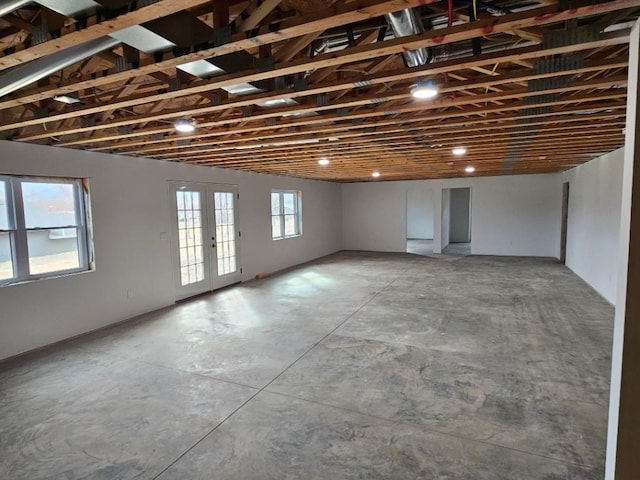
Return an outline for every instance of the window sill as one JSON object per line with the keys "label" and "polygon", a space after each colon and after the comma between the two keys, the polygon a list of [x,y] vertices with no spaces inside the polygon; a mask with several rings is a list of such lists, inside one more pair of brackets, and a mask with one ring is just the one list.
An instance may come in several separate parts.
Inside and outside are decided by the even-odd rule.
{"label": "window sill", "polygon": [[302,234],[295,234],[297,235],[292,235],[281,237],[272,237],[272,240],[275,241],[290,239],[297,238],[302,236]]}
{"label": "window sill", "polygon": [[33,283],[38,282],[54,279],[56,279],[73,276],[87,274],[95,272],[95,269],[89,269],[85,270],[62,272],[42,277],[20,280],[16,280],[5,282],[0,280],[0,288],[2,288]]}

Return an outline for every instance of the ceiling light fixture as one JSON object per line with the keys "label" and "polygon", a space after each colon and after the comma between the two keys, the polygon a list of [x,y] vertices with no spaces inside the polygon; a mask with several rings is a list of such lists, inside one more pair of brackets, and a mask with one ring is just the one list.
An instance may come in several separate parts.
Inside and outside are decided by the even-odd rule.
{"label": "ceiling light fixture", "polygon": [[318,163],[319,165],[324,166],[328,165],[330,162],[330,160],[328,158],[324,157],[320,159],[319,158]]}
{"label": "ceiling light fixture", "polygon": [[185,133],[191,133],[195,131],[195,125],[193,121],[189,119],[181,118],[183,119],[179,119],[175,122],[174,127],[178,132]]}
{"label": "ceiling light fixture", "polygon": [[376,178],[380,177],[380,173],[378,171],[374,171],[372,174],[372,177]]}
{"label": "ceiling light fixture", "polygon": [[82,102],[77,98],[69,95],[60,95],[58,96],[54,96],[54,100],[60,102],[68,104],[74,104]]}
{"label": "ceiling light fixture", "polygon": [[475,172],[475,167],[474,167],[470,165],[466,167],[465,170],[467,173],[471,173]]}
{"label": "ceiling light fixture", "polygon": [[416,86],[411,90],[411,94],[414,98],[419,99],[432,99],[438,95],[439,91],[432,81],[424,81],[418,80]]}
{"label": "ceiling light fixture", "polygon": [[459,156],[464,155],[467,151],[467,149],[466,148],[462,146],[459,146],[452,149],[452,153],[457,156]]}

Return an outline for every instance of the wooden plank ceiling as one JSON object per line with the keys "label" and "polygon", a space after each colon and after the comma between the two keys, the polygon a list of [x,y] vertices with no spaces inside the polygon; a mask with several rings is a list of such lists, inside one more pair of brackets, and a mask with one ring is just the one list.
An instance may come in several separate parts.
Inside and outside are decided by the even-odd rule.
{"label": "wooden plank ceiling", "polygon": [[[557,172],[623,145],[625,114],[629,28],[640,12],[640,0],[498,0],[486,2],[478,0],[239,0],[77,1],[85,10],[53,11],[36,0],[13,9],[0,19],[0,138],[71,148],[334,181],[370,181],[375,170],[382,180]],[[385,14],[398,11],[416,18],[423,29],[394,34]],[[410,92],[417,82],[430,81],[439,88],[437,98],[417,101]],[[179,118],[195,122],[194,133],[178,133],[173,125]],[[84,47],[107,39],[107,48],[89,56],[81,55]],[[421,48],[427,60],[410,67],[408,52]],[[80,101],[70,105],[54,99],[63,95]],[[467,154],[455,157],[452,148],[466,146]],[[330,160],[328,165],[317,164],[322,157]],[[81,54],[67,58],[73,49]]]}

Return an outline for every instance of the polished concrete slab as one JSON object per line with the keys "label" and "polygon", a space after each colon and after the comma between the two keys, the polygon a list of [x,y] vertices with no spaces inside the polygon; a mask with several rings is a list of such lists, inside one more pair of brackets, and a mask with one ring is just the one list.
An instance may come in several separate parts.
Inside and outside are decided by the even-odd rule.
{"label": "polished concrete slab", "polygon": [[441,252],[448,255],[466,256],[471,254],[471,243],[449,243]]}
{"label": "polished concrete slab", "polygon": [[613,308],[561,264],[553,260],[509,257],[437,256],[343,252],[283,274],[199,297],[113,328],[0,364],[0,479],[237,479],[260,478],[363,479],[390,478],[518,480],[602,479],[603,473]]}

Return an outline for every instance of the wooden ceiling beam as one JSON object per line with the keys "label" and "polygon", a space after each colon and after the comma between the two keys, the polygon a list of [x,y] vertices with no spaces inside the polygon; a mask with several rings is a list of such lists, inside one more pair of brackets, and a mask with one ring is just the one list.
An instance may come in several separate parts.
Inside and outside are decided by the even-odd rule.
{"label": "wooden ceiling beam", "polygon": [[[498,132],[491,128],[485,129],[476,128],[472,134],[466,129],[458,133],[449,132],[445,137],[433,132],[434,128],[408,131],[402,130],[392,133],[384,133],[384,137],[374,136],[364,136],[359,133],[341,137],[333,141],[321,141],[307,144],[311,151],[317,153],[318,149],[326,146],[335,147],[343,145],[363,144],[376,147],[386,142],[392,142],[398,140],[408,140],[412,142],[419,142],[430,143],[433,148],[442,144],[451,147],[461,143],[471,145],[478,141],[511,139],[513,135],[518,135],[517,142],[521,143],[542,136],[546,138],[554,138],[567,136],[565,132],[559,131],[557,127],[540,128],[527,132],[521,132],[513,125],[506,129],[501,126]],[[246,154],[249,148],[252,154],[261,155],[269,153],[279,154],[280,152],[297,149],[298,145],[284,145],[280,142],[263,143],[257,142],[243,142],[236,145],[223,146],[215,149],[212,155],[223,158],[227,155],[238,154]],[[572,136],[596,133],[605,133],[618,136],[622,135],[623,120],[599,123],[583,124],[575,126],[562,126],[570,131]],[[176,156],[176,150],[159,150],[154,153],[135,150],[126,153],[147,154],[156,157]],[[183,154],[177,154],[189,158],[189,153]]]}
{"label": "wooden ceiling beam", "polygon": [[[394,125],[382,126],[372,129],[343,126],[331,129],[327,127],[307,130],[294,134],[281,133],[257,134],[240,138],[217,138],[213,140],[201,140],[191,145],[193,147],[215,147],[224,149],[236,145],[243,145],[269,146],[283,143],[283,139],[290,141],[302,140],[312,136],[320,141],[330,141],[334,139],[356,139],[366,141],[369,137],[407,135],[428,135],[437,144],[440,140],[461,141],[472,137],[478,132],[500,135],[513,131],[516,126],[512,119],[508,122],[498,122],[496,118],[483,121],[474,121],[475,128],[471,132],[467,127],[457,128],[463,121],[446,124],[441,128],[436,124],[422,122],[418,125]],[[535,127],[537,132],[562,132],[562,129],[571,130],[591,128],[595,125],[601,125],[605,128],[615,125],[622,126],[624,122],[624,110],[617,113],[593,114],[587,124],[584,118],[569,118],[553,122],[545,119],[530,123],[531,128]],[[149,142],[138,142],[134,144],[107,145],[90,149],[97,151],[115,147],[124,153],[149,154],[156,152],[178,151],[191,148],[176,142],[176,137],[169,137],[163,145],[163,141]],[[447,128],[446,134],[442,128]]]}
{"label": "wooden ceiling beam", "polygon": [[275,60],[279,63],[290,61],[304,49],[308,47],[311,43],[319,37],[322,32],[318,31],[307,34],[300,37],[289,40],[275,52]]}
{"label": "wooden ceiling beam", "polygon": [[33,24],[23,19],[19,16],[13,13],[1,18],[6,21],[12,25],[30,34],[32,34],[36,29],[36,25]]}
{"label": "wooden ceiling beam", "polygon": [[109,20],[94,24],[82,30],[63,31],[60,37],[26,48],[22,45],[17,45],[15,53],[0,56],[0,69],[4,69],[19,65],[85,42],[103,37],[119,30],[144,23],[170,14],[206,3],[207,0],[161,0],[151,4]]}
{"label": "wooden ceiling beam", "polygon": [[[373,154],[382,147],[387,148],[393,148],[395,152],[408,152],[414,154],[421,154],[427,151],[430,155],[447,156],[453,156],[450,150],[459,143],[440,143],[434,144],[429,142],[413,141],[407,142],[405,137],[399,137],[362,141],[350,139],[342,141],[328,142],[323,144],[315,143],[302,144],[270,149],[261,148],[251,149],[241,149],[209,152],[194,150],[186,154],[179,155],[181,159],[187,160],[197,158],[206,157],[211,159],[216,158],[232,161],[237,159],[242,160],[260,161],[261,159],[295,157],[303,159],[313,156],[326,156],[330,158],[340,158],[346,156],[351,152],[369,152]],[[516,138],[513,134],[500,137],[480,135],[473,140],[469,140],[464,143],[465,147],[476,154],[489,152],[500,145],[507,144],[511,147],[532,147],[538,145],[553,145],[555,135],[534,136],[530,138]],[[592,138],[575,136],[565,139],[568,143],[575,142],[580,145],[586,145],[610,140],[623,141],[624,137],[621,127],[604,131],[596,137]],[[153,158],[171,158],[176,156],[175,152],[153,154]]]}
{"label": "wooden ceiling beam", "polygon": [[[311,59],[302,59],[279,65],[272,71],[235,74],[217,77],[199,86],[164,94],[173,98],[202,92],[243,82],[257,81],[284,75],[290,75],[312,70],[370,59],[374,57],[387,56],[407,50],[468,40],[493,33],[505,32],[509,29],[543,25],[627,8],[638,0],[614,0],[610,2],[562,11],[558,11],[556,7],[547,7],[441,29],[421,34],[346,49],[335,54],[323,54]],[[249,40],[245,39],[162,62],[155,63],[124,72],[109,74],[99,78],[83,80],[76,83],[44,92],[30,93],[11,102],[3,102],[5,106],[14,106],[21,103],[31,103],[71,87],[74,91],[83,88],[89,88],[100,84],[118,82],[129,76],[147,74],[164,68],[173,67],[189,61],[205,58],[288,38],[281,29],[277,35],[271,32],[264,34],[270,38],[262,42],[259,35]],[[327,26],[327,22],[337,23],[341,21],[348,23],[359,17],[369,18],[379,11],[372,7],[335,15],[329,20],[325,18],[316,22],[311,21],[291,28],[299,34],[290,36],[297,36],[319,30],[319,25]],[[377,8],[383,4],[388,8],[395,3],[391,0],[387,2],[378,2]],[[360,4],[363,0],[345,5],[350,8]],[[405,7],[410,5],[414,0],[405,0]],[[415,0],[421,4],[433,0]]]}
{"label": "wooden ceiling beam", "polygon": [[[476,103],[493,102],[552,94],[560,94],[570,92],[576,92],[587,89],[605,89],[613,86],[622,87],[626,85],[627,77],[623,75],[615,77],[590,79],[586,81],[574,82],[568,86],[554,88],[538,91],[530,91],[525,88],[512,89],[507,91],[475,95],[471,97],[462,97],[441,99],[430,102],[416,102],[395,107],[394,110],[403,113],[427,110],[436,110]],[[347,108],[365,105],[374,105],[373,109],[365,114],[369,116],[376,116],[387,115],[388,108],[384,103],[389,100],[398,99],[410,99],[410,92],[401,93],[385,95],[383,101],[379,101],[378,94],[359,95],[343,97],[338,104],[333,104],[322,106],[310,103],[290,107],[269,109],[251,116],[251,121],[279,118],[291,113],[314,113],[330,111],[340,108]],[[39,133],[21,136],[18,140],[32,140],[54,136],[68,135],[89,129],[103,129],[104,125],[96,126],[71,128],[64,130],[57,129]],[[199,128],[206,128],[217,127],[247,121],[246,117],[230,117],[228,118],[199,122]],[[149,114],[133,118],[129,117],[111,123],[112,126],[121,126],[141,122],[149,121]],[[322,121],[353,118],[352,113],[322,115]],[[42,123],[44,119],[19,122],[13,128]],[[441,89],[444,94],[448,91],[454,92],[459,89],[460,85]],[[575,97],[588,101],[593,97],[587,95]],[[616,92],[613,96],[624,96],[626,92]],[[308,121],[314,121],[309,119],[298,120],[303,124]],[[0,131],[10,129],[5,126],[0,126]],[[65,115],[59,115],[57,119],[69,117]],[[556,102],[551,101],[544,104],[551,104]],[[525,108],[524,103],[518,108]],[[165,130],[171,129],[169,125]]]}
{"label": "wooden ceiling beam", "polygon": [[[216,146],[253,141],[281,141],[290,138],[294,140],[312,135],[319,139],[380,135],[398,132],[417,131],[424,129],[449,129],[464,126],[464,130],[468,131],[468,119],[457,119],[450,121],[440,121],[436,124],[428,123],[424,116],[414,116],[401,124],[395,121],[384,120],[377,122],[375,127],[347,123],[325,126],[301,127],[293,134],[286,131],[274,131],[272,127],[262,127],[270,130],[260,130],[242,129],[237,133],[227,131],[199,135],[199,141],[192,146]],[[126,153],[133,147],[135,153],[143,154],[170,149],[180,150],[187,147],[176,143],[180,136],[174,134],[160,139],[130,140],[113,145],[112,141],[101,142],[105,145],[94,146],[89,149],[95,151],[118,149]],[[591,109],[588,105],[565,110],[562,117],[549,120],[543,118],[538,120],[533,117],[527,117],[530,126],[557,125],[585,121],[584,112]],[[514,114],[492,115],[481,113],[481,116],[472,120],[475,126],[480,126],[484,129],[493,128],[509,129],[515,126],[515,120],[521,117]],[[602,122],[614,119],[624,121],[625,114],[623,106],[609,104],[602,107],[608,109],[619,108],[607,113],[598,113],[589,115],[589,119],[595,122]],[[169,142],[171,145],[161,145]],[[573,114],[577,117],[568,117]]]}
{"label": "wooden ceiling beam", "polygon": [[[434,164],[445,164],[449,162],[456,163],[456,158],[449,152],[445,155],[438,155],[433,152],[422,152],[418,149],[403,151],[387,151],[382,155],[379,149],[369,150],[364,149],[346,153],[338,157],[325,153],[321,155],[316,152],[294,152],[290,155],[283,155],[270,158],[261,158],[249,155],[242,159],[213,159],[204,154],[199,157],[187,158],[182,158],[178,160],[190,163],[224,166],[230,168],[245,166],[264,165],[270,163],[287,162],[291,165],[307,165],[315,163],[320,156],[328,156],[334,162],[351,162],[364,161],[370,168],[376,164],[375,160],[384,162],[383,165],[390,161],[401,159],[405,162],[430,162]],[[576,155],[593,152],[594,150],[618,148],[624,144],[624,138],[621,136],[608,140],[580,143],[579,140],[569,141],[561,147],[555,150],[559,153],[572,152]],[[476,156],[467,154],[464,160],[465,164],[486,163],[492,159],[497,166],[507,160],[511,160],[509,152],[510,145],[506,143],[496,145],[489,149],[477,149]],[[547,152],[551,144],[545,143],[525,150],[531,156],[539,158]],[[515,157],[521,158],[522,154]]]}
{"label": "wooden ceiling beam", "polygon": [[[483,57],[473,58],[471,60],[459,59],[432,64],[429,69],[406,69],[369,76],[358,76],[342,82],[334,82],[312,86],[303,91],[292,91],[288,89],[284,91],[248,96],[214,105],[192,109],[176,108],[154,116],[144,115],[127,119],[127,125],[155,120],[165,120],[186,115],[195,116],[252,105],[259,101],[289,98],[299,98],[348,89],[356,82],[366,80],[374,84],[382,84],[419,77],[427,71],[432,72],[431,75],[449,72],[459,69],[472,68],[477,66],[495,62],[495,53]],[[141,94],[135,101],[117,101],[60,113],[45,119],[32,119],[4,126],[0,125],[0,131],[34,125],[61,119],[94,114],[104,110],[112,110],[160,100],[166,97],[160,95]],[[625,67],[627,62],[626,58],[615,61],[604,61],[587,63],[585,67],[564,72],[554,72],[547,74],[518,76],[514,75],[505,75],[490,78],[483,82],[456,84],[448,89],[444,87],[443,92],[450,91],[460,88],[479,88],[487,86],[494,86],[515,81],[524,81],[536,78],[541,78],[563,74],[574,74],[583,71],[592,71],[606,68]],[[552,55],[567,51],[567,47],[543,50],[535,47],[522,49],[515,52],[503,52],[504,58],[509,59],[523,56],[529,58]],[[613,37],[583,45],[590,48],[614,41],[619,42],[622,36]],[[122,122],[118,123],[107,123],[98,125],[93,128],[107,128],[120,126]],[[580,46],[574,46],[570,51],[577,51]]]}
{"label": "wooden ceiling beam", "polygon": [[[306,17],[298,17],[283,22],[276,33],[263,26],[256,35],[248,38],[244,32],[234,35],[231,42],[177,57],[165,51],[165,60],[157,62],[152,58],[144,59],[138,68],[120,72],[110,71],[105,75],[95,78],[88,77],[53,89],[33,89],[16,95],[14,106],[39,100],[43,97],[51,97],[82,89],[116,83],[121,83],[131,76],[149,75],[154,72],[170,69],[189,62],[228,54],[243,50],[249,50],[261,45],[294,38],[314,32],[321,32],[327,29],[380,16],[386,13],[427,3],[438,0],[356,0],[339,9],[318,12]],[[260,79],[271,78],[267,75],[262,75]],[[162,0],[166,2],[178,0]]]}
{"label": "wooden ceiling beam", "polygon": [[[584,121],[583,113],[588,112],[593,115],[594,106],[590,104],[582,104],[578,101],[576,106],[568,107],[558,103],[552,110],[539,113],[518,114],[514,113],[523,106],[519,104],[511,107],[504,113],[500,107],[487,107],[456,113],[447,112],[422,114],[406,116],[400,121],[389,117],[375,119],[375,125],[380,126],[402,125],[406,128],[410,125],[416,123],[425,125],[431,122],[437,122],[437,128],[443,128],[463,125],[467,127],[471,123],[476,124],[485,122],[525,120],[529,122],[545,122],[547,118],[562,118],[566,121]],[[244,128],[220,129],[210,133],[199,133],[196,138],[210,138],[221,137],[228,138],[231,134],[244,135],[258,132],[273,131],[274,127],[266,125],[258,126],[252,125]],[[315,127],[309,127],[304,125],[296,126],[296,130],[308,128],[307,133],[328,132],[336,129],[341,130],[364,129],[375,126],[357,122],[358,118],[354,121],[342,123],[325,127],[326,121],[318,120]],[[617,101],[621,96],[615,96],[613,100],[597,104],[597,110],[606,112],[611,111],[611,115],[624,116],[625,104]],[[115,134],[101,140],[107,142],[122,139],[122,135]],[[82,140],[67,141],[65,146],[83,145]],[[369,133],[365,130],[362,134],[375,134],[377,130],[371,128]],[[176,140],[186,138],[182,135],[172,137]],[[611,100],[607,98],[595,98],[595,100]],[[290,133],[289,127],[285,126],[285,132]],[[112,150],[112,146],[105,150]],[[361,117],[367,114],[360,114]],[[150,129],[150,133],[155,133]]]}
{"label": "wooden ceiling beam", "polygon": [[249,17],[242,21],[239,27],[239,31],[248,31],[255,28],[280,4],[282,0],[262,0],[261,2],[255,1],[255,4],[250,7],[250,12]]}

